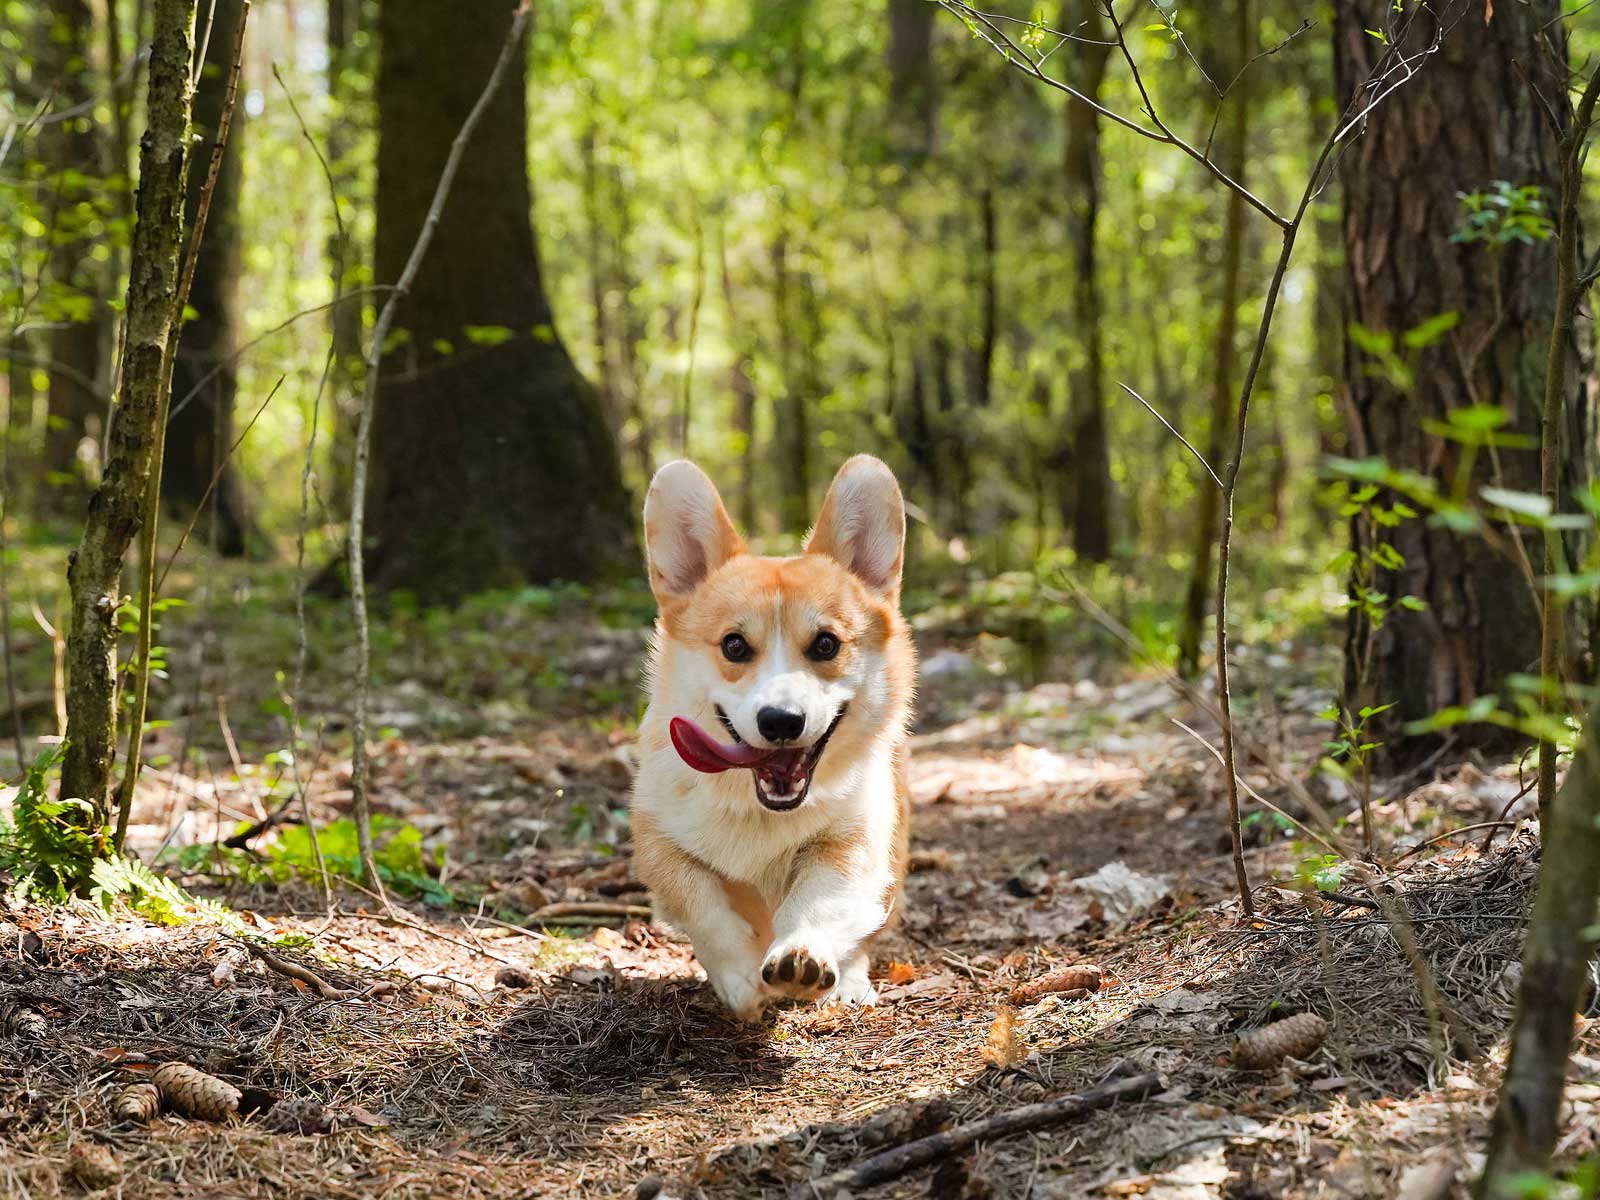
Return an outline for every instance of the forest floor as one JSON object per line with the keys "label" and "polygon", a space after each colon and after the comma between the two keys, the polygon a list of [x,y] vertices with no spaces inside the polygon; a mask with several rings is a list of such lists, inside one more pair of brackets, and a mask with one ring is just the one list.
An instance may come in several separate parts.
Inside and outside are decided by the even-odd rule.
{"label": "forest floor", "polygon": [[[1435,1036],[1411,970],[1381,914],[1306,890],[1300,880],[1326,866],[1263,813],[1247,824],[1260,913],[1244,920],[1235,897],[1217,761],[1178,721],[1214,741],[1217,727],[1153,677],[1101,653],[1060,654],[1047,672],[995,628],[993,596],[930,603],[915,622],[925,669],[912,765],[914,859],[902,923],[880,943],[873,966],[883,1001],[874,1009],[790,1008],[754,1029],[721,1014],[684,942],[639,916],[648,899],[630,877],[625,812],[645,603],[564,598],[537,589],[451,616],[397,612],[381,635],[374,795],[384,826],[395,912],[342,883],[330,913],[304,855],[303,831],[286,823],[231,852],[216,843],[289,799],[298,770],[334,862],[347,862],[348,759],[335,722],[311,718],[298,764],[283,753],[283,680],[294,655],[284,593],[246,572],[170,622],[172,676],[130,840],[195,892],[227,901],[244,926],[164,925],[81,901],[60,909],[0,900],[0,998],[43,1013],[45,1027],[0,1037],[0,1195],[81,1195],[71,1169],[88,1144],[108,1150],[122,1173],[109,1194],[136,1197],[777,1196],[918,1132],[1087,1088],[1120,1072],[1159,1071],[1156,1093],[1035,1134],[1010,1137],[871,1190],[872,1196],[1439,1197],[1438,1164],[1473,1170],[1517,987],[1516,957],[1539,850],[1515,764],[1476,764],[1404,780],[1376,810],[1380,861],[1458,1028],[1444,1043]],[[1286,642],[1242,647],[1238,670],[1243,720],[1280,761],[1308,775],[1321,749],[1331,663]],[[250,1114],[223,1125],[163,1115],[147,1126],[114,1122],[109,1106],[118,1087],[175,1058],[238,1084]],[[1316,1054],[1265,1074],[1235,1070],[1227,1055],[1235,1034],[1302,1010],[1321,1013],[1333,1030]],[[1600,1149],[1600,1026],[1584,1024],[1564,1159]],[[1011,987],[1078,960],[1103,968],[1101,992],[1016,1006],[1013,1042],[993,1029]],[[315,613],[306,714],[345,712],[337,612]],[[560,901],[616,905],[618,918],[593,927],[533,928],[532,912]],[[328,991],[270,968],[240,931],[289,939],[275,954],[313,969]],[[1276,796],[1262,764],[1249,764],[1247,781]]]}

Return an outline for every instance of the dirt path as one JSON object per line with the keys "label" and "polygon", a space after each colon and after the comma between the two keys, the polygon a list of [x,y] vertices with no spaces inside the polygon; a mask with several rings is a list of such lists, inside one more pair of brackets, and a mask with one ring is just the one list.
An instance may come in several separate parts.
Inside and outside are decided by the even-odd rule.
{"label": "dirt path", "polygon": [[[260,931],[309,933],[309,947],[283,951],[353,997],[332,1000],[272,969],[214,926],[156,927],[130,915],[108,922],[86,903],[62,910],[0,905],[0,991],[46,1016],[46,1032],[0,1039],[0,1195],[77,1194],[67,1170],[76,1142],[110,1148],[127,1197],[474,1197],[635,1195],[774,1196],[919,1130],[1086,1088],[1120,1070],[1160,1071],[1160,1094],[1035,1135],[1012,1138],[874,1190],[873,1196],[1391,1197],[1431,1151],[1478,1144],[1491,1083],[1488,1058],[1438,1046],[1386,925],[1369,911],[1267,888],[1261,919],[1241,924],[1231,900],[1215,763],[1171,718],[1206,728],[1149,681],[1007,689],[975,661],[948,659],[925,680],[927,723],[914,748],[914,861],[905,919],[877,955],[883,1004],[870,1010],[790,1009],[755,1031],[719,1013],[684,945],[642,921],[522,934],[465,910],[408,905],[398,924],[349,891],[330,921],[314,886],[231,882],[228,899]],[[449,849],[444,886],[527,911],[549,901],[634,904],[619,816],[629,766],[625,738],[582,715],[554,723],[511,716],[495,733],[443,738],[408,726],[406,713],[429,698],[402,688],[387,697],[379,805]],[[1480,857],[1470,836],[1409,858],[1395,880],[1444,993],[1486,1051],[1510,1017],[1513,958],[1537,853],[1525,831]],[[227,1127],[164,1116],[148,1128],[112,1124],[106,1106],[117,1085],[172,1057],[229,1077],[263,1110]],[[1475,772],[1379,810],[1387,839],[1408,844],[1497,808],[1503,780]],[[1269,1074],[1238,1073],[1226,1061],[1234,1033],[1301,1010],[1327,1016],[1334,1032],[1310,1062]],[[984,1058],[998,1009],[1014,985],[1074,960],[1100,964],[1108,984],[1098,995],[1021,1006],[1004,1070]],[[1262,687],[1255,710],[1282,753],[1301,763],[1317,753],[1316,688],[1281,681]],[[175,811],[251,810],[247,790],[172,780],[141,803],[142,836],[157,839]],[[1564,1154],[1594,1150],[1600,1062],[1580,1058],[1579,1121]],[[1155,884],[1126,915],[1085,880],[1111,863]],[[1252,869],[1288,879],[1304,853],[1282,837],[1251,849]],[[342,802],[340,764],[323,762],[315,783],[328,817]]]}

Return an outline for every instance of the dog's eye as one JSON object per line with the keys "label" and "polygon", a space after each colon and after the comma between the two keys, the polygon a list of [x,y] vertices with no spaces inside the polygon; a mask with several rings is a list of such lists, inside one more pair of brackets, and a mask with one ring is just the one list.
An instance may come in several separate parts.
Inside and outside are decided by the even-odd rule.
{"label": "dog's eye", "polygon": [[722,639],[721,649],[724,656],[729,662],[741,663],[750,661],[755,655],[754,649],[740,633],[729,633]]}
{"label": "dog's eye", "polygon": [[817,634],[807,651],[807,656],[814,661],[828,661],[834,659],[840,650],[840,642],[837,636],[827,631],[822,631]]}

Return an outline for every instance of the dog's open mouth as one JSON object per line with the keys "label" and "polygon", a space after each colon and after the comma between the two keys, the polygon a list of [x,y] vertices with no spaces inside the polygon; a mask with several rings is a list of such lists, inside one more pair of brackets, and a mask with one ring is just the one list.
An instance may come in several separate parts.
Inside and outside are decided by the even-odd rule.
{"label": "dog's open mouth", "polygon": [[719,743],[694,722],[684,718],[673,718],[668,729],[674,748],[688,765],[702,772],[713,773],[744,767],[752,772],[758,801],[769,810],[780,812],[797,809],[806,799],[816,767],[831,737],[846,713],[849,705],[843,705],[826,731],[810,747],[770,750],[752,746],[743,741],[724,712],[718,707],[717,717],[734,742],[730,744]]}

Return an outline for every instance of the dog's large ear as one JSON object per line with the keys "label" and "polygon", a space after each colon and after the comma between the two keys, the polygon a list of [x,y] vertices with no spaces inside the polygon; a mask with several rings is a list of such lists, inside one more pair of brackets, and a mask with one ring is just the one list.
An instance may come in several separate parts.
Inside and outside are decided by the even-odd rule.
{"label": "dog's large ear", "polygon": [[744,552],[744,546],[713,483],[699,467],[683,459],[663,465],[653,477],[643,508],[650,582],[658,603],[664,606],[692,592],[709,574],[733,556]]}
{"label": "dog's large ear", "polygon": [[844,464],[831,482],[816,524],[806,543],[806,552],[825,554],[837,560],[875,592],[892,602],[897,598],[901,580],[905,534],[904,502],[895,476],[881,460],[869,455],[857,455]]}

